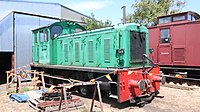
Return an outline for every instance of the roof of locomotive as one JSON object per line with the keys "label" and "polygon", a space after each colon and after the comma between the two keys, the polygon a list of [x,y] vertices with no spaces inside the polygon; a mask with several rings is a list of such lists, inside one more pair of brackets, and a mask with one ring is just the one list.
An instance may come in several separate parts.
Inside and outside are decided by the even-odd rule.
{"label": "roof of locomotive", "polygon": [[49,28],[57,24],[62,24],[66,23],[68,25],[72,25],[77,26],[85,30],[86,30],[84,27],[76,22],[67,20],[63,21],[61,21],[50,24],[46,26],[40,27],[32,30],[33,32],[36,31],[46,28]]}
{"label": "roof of locomotive", "polygon": [[126,31],[124,30],[129,31],[136,31],[141,32],[148,33],[148,29],[146,27],[136,23],[129,23],[121,25],[120,25],[109,27],[99,29],[91,30],[84,31],[76,33],[71,34],[63,35],[58,36],[58,38],[60,38],[68,36],[76,36],[86,34],[95,34],[108,32],[116,30],[117,31]]}

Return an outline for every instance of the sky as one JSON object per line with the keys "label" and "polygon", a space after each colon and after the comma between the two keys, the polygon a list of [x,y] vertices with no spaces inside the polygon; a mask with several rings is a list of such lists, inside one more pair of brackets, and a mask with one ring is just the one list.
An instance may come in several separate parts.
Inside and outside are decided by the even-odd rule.
{"label": "sky", "polygon": [[[45,2],[59,3],[61,4],[68,7],[81,13],[90,16],[92,12],[93,13],[94,13],[96,19],[104,21],[108,19],[109,20],[115,25],[121,22],[122,15],[122,11],[121,7],[124,6],[126,6],[126,10],[127,14],[133,13],[134,11],[133,7],[132,9],[131,7],[135,0],[22,0],[24,1],[28,1]],[[187,2],[185,6],[182,11],[194,11],[200,14],[200,10],[199,6],[200,2],[199,0],[187,0]]]}

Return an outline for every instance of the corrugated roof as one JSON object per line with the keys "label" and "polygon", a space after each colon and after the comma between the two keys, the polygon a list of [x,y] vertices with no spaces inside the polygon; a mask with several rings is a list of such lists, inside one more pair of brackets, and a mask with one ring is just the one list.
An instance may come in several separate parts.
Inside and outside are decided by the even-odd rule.
{"label": "corrugated roof", "polygon": [[39,2],[31,1],[17,0],[18,1],[14,0],[0,0],[0,1],[11,2],[19,2],[28,3],[32,3],[45,4],[58,5],[64,8],[79,14],[88,18],[90,18],[90,17],[86,15],[74,10],[59,3],[45,2]]}

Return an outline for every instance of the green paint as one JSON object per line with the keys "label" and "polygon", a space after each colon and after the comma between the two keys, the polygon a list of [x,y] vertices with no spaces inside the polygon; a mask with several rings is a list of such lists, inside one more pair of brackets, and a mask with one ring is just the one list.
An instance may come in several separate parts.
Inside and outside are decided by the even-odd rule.
{"label": "green paint", "polygon": [[[141,32],[146,33],[146,54],[148,54],[148,36],[147,38],[148,33],[147,28],[134,23],[106,28],[89,31],[85,31],[77,33],[75,33],[76,29],[80,29],[85,30],[83,27],[73,22],[66,21],[64,22],[58,22],[46,27],[44,27],[33,30],[33,61],[38,64],[44,64],[67,65],[77,66],[100,67],[137,67],[142,65],[141,60],[137,64],[135,59],[135,63],[130,63],[131,58],[130,49],[130,42],[130,32],[132,31],[137,32]],[[53,26],[61,26],[62,30],[60,34],[55,37],[52,36],[50,32]],[[40,31],[48,31],[48,42],[40,42]],[[116,54],[118,49],[123,49],[124,53],[120,54]],[[38,42],[36,44],[36,34]],[[138,49],[133,49],[136,50]]]}

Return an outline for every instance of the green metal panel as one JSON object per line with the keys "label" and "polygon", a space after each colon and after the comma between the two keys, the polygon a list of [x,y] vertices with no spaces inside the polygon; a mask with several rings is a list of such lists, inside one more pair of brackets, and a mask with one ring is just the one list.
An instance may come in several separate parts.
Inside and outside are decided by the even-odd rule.
{"label": "green metal panel", "polygon": [[[137,54],[137,48],[129,48],[132,46],[139,46],[139,44],[134,42],[136,41],[130,38],[132,32],[139,32],[146,33],[146,54],[148,54],[148,36],[147,28],[143,26],[136,24],[129,24],[118,26],[107,28],[100,29],[84,32],[76,33],[72,34],[78,26],[72,23],[58,22],[50,26],[34,30],[34,32],[49,28],[50,30],[53,25],[61,25],[63,28],[62,34],[54,39],[49,39],[49,41],[45,43],[41,42],[42,43],[33,43],[33,48],[34,48],[33,52],[34,61],[37,62],[36,56],[37,52],[36,47],[38,44],[39,54],[39,62],[43,64],[48,64],[50,60],[51,64],[57,64],[77,66],[81,66],[102,67],[132,67],[141,66],[141,63],[131,63],[132,60],[136,62],[131,53],[133,52]],[[120,49],[124,51],[120,55],[117,51]]]}
{"label": "green metal panel", "polygon": [[33,42],[32,49],[32,56],[33,54],[32,58],[33,56],[33,62],[38,63],[39,61],[39,54],[38,41],[38,32],[33,32],[33,40],[32,38]]}
{"label": "green metal panel", "polygon": [[94,61],[94,41],[93,40],[89,40],[88,43],[88,59],[89,63],[93,63]]}
{"label": "green metal panel", "polygon": [[104,62],[106,63],[110,63],[110,54],[111,50],[110,47],[111,46],[110,43],[110,38],[104,38]]}
{"label": "green metal panel", "polygon": [[99,54],[98,50],[99,46],[99,42],[97,40],[99,39],[99,35],[93,35],[89,36],[85,36],[80,38],[85,38],[85,45],[83,49],[83,57],[84,55],[83,62],[84,62],[83,66],[91,66],[96,67],[94,66],[98,67],[99,65],[99,56],[98,58]]}
{"label": "green metal panel", "polygon": [[82,49],[81,49],[84,44],[82,40],[83,39],[77,38],[73,39],[72,38],[72,43],[73,43],[71,52],[73,52],[73,55],[69,58],[72,58],[72,65],[81,66],[83,65],[83,54],[81,53],[83,53]]}
{"label": "green metal panel", "polygon": [[50,41],[48,40],[50,40],[49,35],[49,30],[47,29],[43,29],[38,32],[39,34],[39,40],[38,38],[39,42],[38,40],[39,52],[39,63],[46,64],[50,64],[50,47],[49,49],[50,44],[49,46]]}
{"label": "green metal panel", "polygon": [[64,58],[65,62],[68,62],[69,60],[69,55],[68,57],[69,53],[69,49],[68,51],[69,47],[68,49],[68,44],[64,44]]}
{"label": "green metal panel", "polygon": [[79,42],[75,42],[75,62],[79,62],[80,60],[80,43]]}

